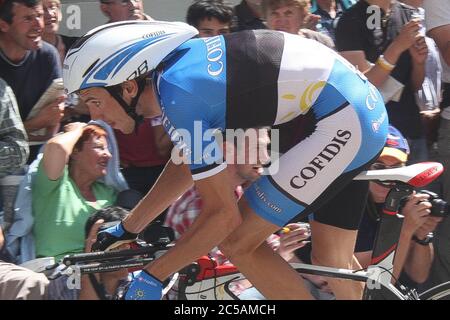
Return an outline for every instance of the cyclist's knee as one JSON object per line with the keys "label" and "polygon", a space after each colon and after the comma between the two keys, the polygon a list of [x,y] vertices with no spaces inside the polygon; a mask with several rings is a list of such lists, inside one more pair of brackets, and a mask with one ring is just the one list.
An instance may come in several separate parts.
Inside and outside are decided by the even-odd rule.
{"label": "cyclist's knee", "polygon": [[[351,268],[353,263],[353,254],[357,231],[353,230],[346,230],[313,221],[311,225],[313,237],[313,243],[311,257],[313,264],[343,268]],[[339,242],[335,240],[339,238]]]}
{"label": "cyclist's knee", "polygon": [[356,265],[353,260],[353,256],[346,253],[342,250],[337,249],[339,248],[335,248],[330,250],[312,250],[311,255],[311,262],[316,265],[326,266],[340,268],[353,269]]}
{"label": "cyclist's knee", "polygon": [[270,235],[277,230],[278,227],[267,222],[252,212],[246,212],[246,209],[241,207],[241,210],[244,211],[244,218],[241,224],[219,245],[219,249],[231,260],[236,259],[244,259],[253,255],[253,254],[266,239]]}

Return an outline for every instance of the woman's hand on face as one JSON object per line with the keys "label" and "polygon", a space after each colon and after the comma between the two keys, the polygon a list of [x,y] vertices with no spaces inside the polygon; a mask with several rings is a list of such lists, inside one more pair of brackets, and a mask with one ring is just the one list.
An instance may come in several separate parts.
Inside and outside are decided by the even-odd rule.
{"label": "woman's hand on face", "polygon": [[75,130],[84,128],[87,124],[82,122],[71,122],[73,123],[66,124],[64,127],[64,132],[66,132],[75,131]]}

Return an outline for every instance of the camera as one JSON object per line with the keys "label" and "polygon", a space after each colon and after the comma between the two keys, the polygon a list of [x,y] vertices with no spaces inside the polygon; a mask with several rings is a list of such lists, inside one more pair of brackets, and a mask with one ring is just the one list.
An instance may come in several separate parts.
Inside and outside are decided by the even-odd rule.
{"label": "camera", "polygon": [[439,198],[439,197],[436,193],[426,190],[421,190],[417,192],[422,194],[426,194],[430,195],[428,201],[432,204],[430,216],[442,217],[444,218],[448,216],[450,211],[449,204],[445,201]]}

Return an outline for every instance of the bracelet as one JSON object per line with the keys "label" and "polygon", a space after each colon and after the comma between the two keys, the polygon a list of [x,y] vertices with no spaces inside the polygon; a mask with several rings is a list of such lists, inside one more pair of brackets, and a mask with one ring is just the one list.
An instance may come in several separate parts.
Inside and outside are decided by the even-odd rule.
{"label": "bracelet", "polygon": [[419,239],[415,234],[412,239],[417,243],[420,245],[424,246],[428,246],[432,241],[434,236],[433,233],[429,233],[424,239]]}
{"label": "bracelet", "polygon": [[383,69],[388,72],[390,72],[394,69],[396,65],[394,65],[388,62],[384,57],[384,55],[380,55],[377,60],[376,63],[378,65]]}

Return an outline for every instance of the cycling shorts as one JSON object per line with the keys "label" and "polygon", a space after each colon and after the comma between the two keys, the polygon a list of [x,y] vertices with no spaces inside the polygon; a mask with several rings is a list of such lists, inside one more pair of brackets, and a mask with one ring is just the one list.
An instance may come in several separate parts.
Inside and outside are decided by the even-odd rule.
{"label": "cycling shorts", "polygon": [[[262,177],[251,185],[246,191],[244,195],[248,203],[257,215],[272,223],[281,227],[294,220],[299,220],[316,211],[336,195],[358,174],[377,158],[384,145],[387,134],[388,120],[386,110],[381,95],[370,82],[358,83],[357,87],[346,85],[345,79],[341,79],[342,84],[340,88],[327,84],[311,109],[317,122],[313,132],[291,148],[276,161],[272,163],[269,169],[270,174]],[[344,217],[334,217],[333,224],[353,229],[355,222],[347,224]],[[347,101],[345,97],[353,96],[352,101]],[[352,92],[343,92],[347,90]]]}

